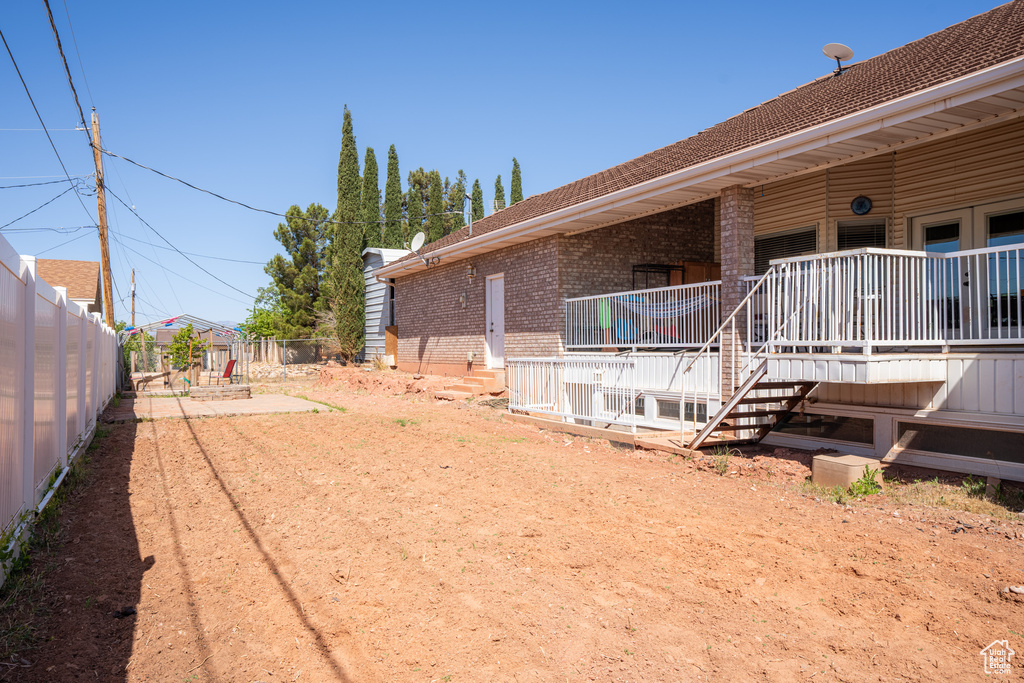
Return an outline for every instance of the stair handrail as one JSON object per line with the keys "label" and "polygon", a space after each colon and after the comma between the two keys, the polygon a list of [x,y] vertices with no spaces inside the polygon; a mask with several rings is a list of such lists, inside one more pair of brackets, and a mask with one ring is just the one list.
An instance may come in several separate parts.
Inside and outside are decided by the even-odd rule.
{"label": "stair handrail", "polygon": [[[772,265],[750,290],[744,299],[736,307],[683,371],[681,375],[682,388],[680,406],[680,442],[682,443],[685,421],[686,374],[705,351],[709,349],[714,339],[721,335],[727,325],[731,324],[733,334],[735,334],[735,319],[738,313],[748,305],[752,296],[768,279],[776,274],[776,265]],[[774,343],[793,317],[800,313],[811,298],[805,295],[785,319],[781,320],[759,349],[751,355],[738,374],[742,375],[762,360],[772,353]],[[695,381],[694,391],[693,430],[696,435],[698,386]],[[731,344],[732,357],[730,361],[735,362],[736,344]],[[747,346],[750,353],[749,315]],[[723,367],[719,366],[719,373],[721,389]],[[774,312],[774,305],[769,309]]]}
{"label": "stair handrail", "polygon": [[[686,381],[686,376],[691,369],[710,348],[716,339],[720,337],[731,322],[733,332],[735,332],[735,320],[738,313],[747,306],[753,296],[769,278],[775,274],[775,266],[772,265],[749,291],[744,298],[723,321],[716,331],[710,336],[708,340],[697,352],[680,374],[681,388],[679,412],[680,426],[680,441],[685,431]],[[697,413],[698,383],[694,381],[693,421],[694,431],[696,431]],[[719,370],[720,382],[722,369],[720,366]],[[710,391],[706,393],[710,396]]]}

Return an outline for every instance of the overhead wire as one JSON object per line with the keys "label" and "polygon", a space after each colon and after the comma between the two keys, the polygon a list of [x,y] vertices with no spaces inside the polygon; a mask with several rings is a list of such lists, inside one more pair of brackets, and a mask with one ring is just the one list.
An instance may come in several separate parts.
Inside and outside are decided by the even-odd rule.
{"label": "overhead wire", "polygon": [[44,250],[36,252],[35,256],[38,256],[49,252],[81,239],[85,237],[90,236],[86,233],[73,238],[64,242],[48,248]]}
{"label": "overhead wire", "polygon": [[[253,211],[284,218],[288,218],[287,214],[256,207],[240,201],[232,199],[218,193],[197,186],[189,182],[140,163],[129,158],[100,147],[100,151],[105,155],[123,160],[138,167],[184,185],[192,189]],[[379,225],[386,222],[382,220],[374,221],[337,221],[326,219],[322,223],[337,225]],[[456,210],[431,214],[423,214],[422,218],[458,214],[463,213]]]}
{"label": "overhead wire", "polygon": [[30,183],[11,185],[0,185],[0,189],[9,189],[31,187],[55,184],[67,182],[67,179],[48,181],[36,183]]}
{"label": "overhead wire", "polygon": [[[69,183],[74,187],[74,183],[62,159],[44,122],[18,66],[11,50],[1,29],[0,32],[0,37],[10,58],[25,92],[53,150]],[[83,209],[91,220],[93,215],[89,212],[84,203],[81,196],[76,189],[76,194]]]}
{"label": "overhead wire", "polygon": [[[219,296],[222,296],[238,303],[247,304],[248,302],[243,301],[211,289],[207,286],[188,278],[173,270],[165,269],[177,277]],[[161,267],[157,262],[150,259],[140,252],[118,241],[121,247],[152,263]]]}
{"label": "overhead wire", "polygon": [[26,213],[19,217],[3,225],[0,225],[0,231],[45,207],[69,192],[76,189],[73,183],[72,186],[67,188],[63,191],[54,197]]}
{"label": "overhead wire", "polygon": [[80,114],[80,121],[82,124],[84,132],[91,143],[91,138],[87,130],[85,130],[85,120],[84,113],[80,104],[77,92],[72,79],[65,55],[64,54],[60,38],[48,0],[41,0],[46,10],[56,46],[60,55],[67,81],[74,99],[77,108]]}
{"label": "overhead wire", "polygon": [[66,15],[68,22],[68,26],[71,32],[73,43],[87,91],[89,96],[90,102],[94,107],[94,102],[93,98],[79,50],[77,44],[77,42],[67,5],[67,0],[63,0]]}
{"label": "overhead wire", "polygon": [[[265,266],[267,262],[235,259],[183,251],[181,253],[201,258],[238,263]],[[121,237],[142,243],[149,244],[149,243],[134,237],[122,233]],[[174,248],[157,245],[151,245],[152,247],[172,251],[176,251]]]}
{"label": "overhead wire", "polygon": [[107,191],[119,202],[135,215],[141,222],[169,246],[173,248],[177,253],[209,276],[233,290],[255,300],[254,296],[232,285],[221,278],[215,275],[186,255],[151,225],[141,217],[135,209],[127,204],[116,194],[107,187]]}

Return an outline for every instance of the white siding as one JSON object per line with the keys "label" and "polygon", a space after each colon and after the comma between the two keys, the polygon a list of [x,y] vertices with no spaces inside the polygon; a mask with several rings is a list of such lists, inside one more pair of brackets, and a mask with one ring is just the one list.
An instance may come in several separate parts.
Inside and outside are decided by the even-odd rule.
{"label": "white siding", "polygon": [[367,249],[363,251],[365,294],[365,302],[364,307],[365,321],[364,336],[365,334],[363,359],[371,359],[378,355],[382,357],[385,355],[385,329],[390,323],[391,304],[389,294],[389,286],[376,279],[375,274],[378,269],[397,260],[410,252],[404,250],[386,249]]}

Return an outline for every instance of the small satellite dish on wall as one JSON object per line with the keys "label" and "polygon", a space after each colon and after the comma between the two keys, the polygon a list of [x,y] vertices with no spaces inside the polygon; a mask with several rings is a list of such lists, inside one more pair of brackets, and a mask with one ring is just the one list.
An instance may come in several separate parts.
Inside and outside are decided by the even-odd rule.
{"label": "small satellite dish on wall", "polygon": [[845,45],[840,43],[829,43],[823,47],[823,54],[831,59],[836,60],[837,68],[834,73],[837,75],[843,73],[843,68],[841,62],[851,60],[854,55],[852,49]]}
{"label": "small satellite dish on wall", "polygon": [[410,247],[412,251],[418,251],[423,245],[425,241],[425,234],[421,231],[416,234],[412,239]]}

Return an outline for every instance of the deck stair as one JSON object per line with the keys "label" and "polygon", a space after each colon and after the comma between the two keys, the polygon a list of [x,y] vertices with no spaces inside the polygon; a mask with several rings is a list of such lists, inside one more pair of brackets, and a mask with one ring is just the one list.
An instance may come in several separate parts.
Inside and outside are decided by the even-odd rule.
{"label": "deck stair", "polygon": [[459,379],[456,383],[448,386],[443,390],[434,393],[435,398],[447,400],[463,400],[470,397],[501,392],[505,390],[505,370],[480,370],[473,370],[472,374]]}
{"label": "deck stair", "polygon": [[710,438],[717,444],[757,443],[773,429],[782,419],[796,408],[817,383],[800,380],[782,380],[767,377],[767,361],[763,361],[738,388],[717,414],[712,417],[686,447],[694,451]]}

